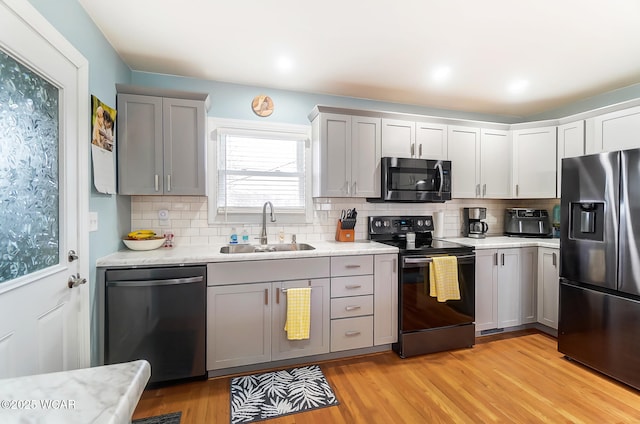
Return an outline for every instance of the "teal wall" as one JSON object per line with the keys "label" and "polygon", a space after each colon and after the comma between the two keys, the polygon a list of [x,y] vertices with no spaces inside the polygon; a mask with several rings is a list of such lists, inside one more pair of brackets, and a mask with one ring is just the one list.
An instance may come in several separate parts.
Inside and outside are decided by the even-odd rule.
{"label": "teal wall", "polygon": [[[296,124],[308,124],[307,115],[316,104],[340,107],[370,109],[441,116],[454,118],[493,121],[508,123],[561,117],[631,99],[640,97],[640,84],[596,96],[527,118],[462,112],[337,96],[279,90],[174,76],[132,71],[120,58],[76,0],[29,0],[32,5],[70,42],[89,60],[89,84],[90,92],[108,105],[115,107],[116,103],[115,83],[122,83],[210,93],[211,99],[209,115],[224,118],[255,120],[262,119],[254,115],[250,107],[252,98],[258,94],[269,94],[275,102],[275,112],[266,120]],[[90,281],[95,282],[95,260],[121,248],[120,236],[130,230],[130,198],[126,196],[104,195],[97,192],[91,184],[89,209],[99,213],[99,231],[90,233],[90,247],[89,256],[91,272]],[[91,286],[92,313],[96,310],[95,286]],[[92,319],[93,337],[96,333],[96,322]],[[92,363],[95,364],[96,352],[92,352]],[[90,156],[85,164],[91,169]],[[118,19],[115,10],[113,18]],[[87,133],[87,143],[91,137]]]}

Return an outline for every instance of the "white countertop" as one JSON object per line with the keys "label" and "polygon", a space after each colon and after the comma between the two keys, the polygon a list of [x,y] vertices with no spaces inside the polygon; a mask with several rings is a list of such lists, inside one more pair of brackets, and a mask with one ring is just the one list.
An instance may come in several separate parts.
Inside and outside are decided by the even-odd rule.
{"label": "white countertop", "polygon": [[254,260],[285,259],[312,257],[397,253],[398,248],[366,240],[359,241],[353,242],[319,241],[308,242],[316,249],[311,250],[283,252],[240,253],[228,254],[219,253],[224,244],[193,246],[179,246],[171,248],[161,248],[149,251],[139,251],[123,250],[98,259],[96,263],[97,267],[118,266],[131,266],[208,263],[215,262],[224,262]]}
{"label": "white countertop", "polygon": [[560,239],[556,238],[527,238],[500,236],[489,236],[483,239],[478,239],[465,237],[455,238],[446,238],[444,240],[479,249],[514,248],[525,247],[537,247],[560,248]]}
{"label": "white countertop", "polygon": [[111,424],[130,423],[134,411],[151,374],[151,367],[145,359],[126,363],[0,380],[0,423],[99,423]]}

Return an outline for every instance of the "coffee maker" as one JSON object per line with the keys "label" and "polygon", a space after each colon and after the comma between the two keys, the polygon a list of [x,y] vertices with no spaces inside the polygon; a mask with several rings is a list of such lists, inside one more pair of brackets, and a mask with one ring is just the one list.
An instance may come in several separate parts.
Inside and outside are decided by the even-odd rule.
{"label": "coffee maker", "polygon": [[471,208],[463,208],[463,234],[465,237],[478,238],[485,238],[488,230],[488,224],[482,220],[486,220],[486,208],[480,207],[475,207]]}

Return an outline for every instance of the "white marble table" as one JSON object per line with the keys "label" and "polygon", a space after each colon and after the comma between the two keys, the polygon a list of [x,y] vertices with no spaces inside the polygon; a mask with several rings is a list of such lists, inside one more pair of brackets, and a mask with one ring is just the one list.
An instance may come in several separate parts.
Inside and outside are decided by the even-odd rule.
{"label": "white marble table", "polygon": [[151,374],[150,364],[145,359],[126,363],[0,380],[0,423],[63,423],[67,424],[76,423],[88,424],[93,423],[109,424],[130,423],[132,415]]}

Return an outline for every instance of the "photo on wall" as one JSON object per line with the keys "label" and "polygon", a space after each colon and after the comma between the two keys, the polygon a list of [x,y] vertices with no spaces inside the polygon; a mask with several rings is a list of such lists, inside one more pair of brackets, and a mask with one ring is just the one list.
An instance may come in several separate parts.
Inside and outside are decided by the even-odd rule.
{"label": "photo on wall", "polygon": [[91,123],[91,144],[94,181],[94,186],[98,192],[108,194],[115,194],[116,190],[116,179],[115,168],[116,164],[114,154],[116,146],[115,131],[115,126],[117,111],[101,101],[95,96],[91,95],[92,108]]}

